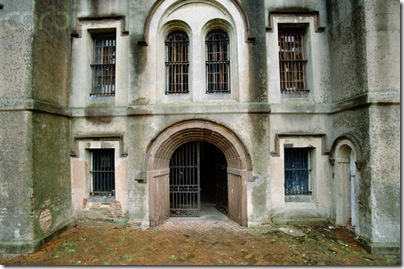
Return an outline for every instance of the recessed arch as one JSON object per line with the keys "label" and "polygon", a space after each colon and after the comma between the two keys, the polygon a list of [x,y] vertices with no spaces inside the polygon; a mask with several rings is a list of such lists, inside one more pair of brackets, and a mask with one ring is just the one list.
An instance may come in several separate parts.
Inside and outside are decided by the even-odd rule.
{"label": "recessed arch", "polygon": [[[148,157],[147,170],[157,170],[167,168],[171,156],[176,149],[183,144],[192,141],[204,141],[215,145],[223,152],[230,168],[238,169],[246,171],[251,171],[252,169],[251,160],[244,146],[240,140],[232,131],[225,127],[214,122],[203,120],[191,120],[177,123],[161,132],[149,146],[148,153]],[[155,162],[155,160],[159,160],[159,162]]]}
{"label": "recessed arch", "polygon": [[353,151],[355,155],[355,163],[358,170],[361,170],[363,162],[363,157],[362,153],[361,148],[357,139],[353,136],[349,134],[344,134],[336,139],[332,145],[329,159],[331,164],[334,165],[336,156],[336,154],[340,153],[341,152],[337,149],[345,145],[347,145],[352,148]]}
{"label": "recessed arch", "polygon": [[[207,4],[214,5],[224,10],[228,10],[228,6],[225,7],[221,4],[219,2],[195,0],[182,1],[164,0],[157,0],[152,6],[146,19],[145,26],[144,24],[143,40],[139,40],[138,44],[146,46],[149,44],[149,37],[152,21],[155,16],[162,16],[166,9],[172,10],[184,5],[192,3],[202,3]],[[245,42],[252,42],[256,39],[251,36],[250,24],[247,16],[239,2],[236,0],[229,0],[229,2],[235,10],[237,10],[239,16],[241,17],[243,24],[245,36]]]}
{"label": "recessed arch", "polygon": [[359,228],[357,198],[360,188],[362,184],[361,175],[359,171],[362,167],[362,154],[357,140],[353,136],[346,134],[336,139],[333,144],[330,155],[330,161],[334,167],[333,170],[334,184],[334,200],[335,210],[333,214],[335,218],[336,224],[350,227],[358,232]]}
{"label": "recessed arch", "polygon": [[147,182],[149,189],[149,216],[150,226],[155,226],[165,221],[169,216],[169,199],[168,195],[169,179],[169,165],[171,157],[178,147],[188,142],[195,141],[203,141],[214,145],[221,150],[225,157],[227,162],[227,173],[229,188],[229,218],[243,226],[247,226],[247,182],[252,180],[252,165],[250,156],[240,139],[229,129],[217,123],[204,120],[189,120],[177,123],[169,127],[160,133],[150,144],[146,153],[145,164]]}
{"label": "recessed arch", "polygon": [[209,32],[213,30],[219,29],[228,33],[230,37],[235,35],[234,30],[232,26],[228,21],[221,19],[214,19],[209,21],[202,27],[202,31],[201,35],[203,38],[203,40],[205,40],[208,33]]}
{"label": "recessed arch", "polygon": [[191,27],[185,22],[181,20],[173,20],[167,23],[161,28],[162,36],[165,37],[170,33],[174,31],[181,31],[185,32],[188,36],[191,36],[192,35],[191,31]]}

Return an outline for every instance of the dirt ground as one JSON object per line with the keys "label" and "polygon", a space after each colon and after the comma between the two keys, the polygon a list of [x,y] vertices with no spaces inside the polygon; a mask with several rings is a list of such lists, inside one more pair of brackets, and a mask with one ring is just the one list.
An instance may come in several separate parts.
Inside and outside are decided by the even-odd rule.
{"label": "dirt ground", "polygon": [[321,226],[274,226],[268,225],[257,228],[249,228],[241,227],[231,221],[218,221],[216,222],[168,222],[158,227],[145,230],[120,227],[77,226],[71,228],[46,245],[34,254],[16,255],[0,255],[0,265],[27,265],[31,266],[50,265],[202,265],[353,265],[367,266],[372,265],[401,265],[401,255],[373,255],[365,250],[365,241],[343,228],[325,225]]}

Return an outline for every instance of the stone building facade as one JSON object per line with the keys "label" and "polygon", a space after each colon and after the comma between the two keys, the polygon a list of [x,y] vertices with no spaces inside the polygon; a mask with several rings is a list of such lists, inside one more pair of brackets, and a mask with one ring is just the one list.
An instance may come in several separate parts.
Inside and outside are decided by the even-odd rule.
{"label": "stone building facade", "polygon": [[244,226],[257,226],[269,223],[288,223],[327,222],[348,227],[367,240],[373,253],[394,253],[399,251],[400,243],[400,8],[398,1],[310,0],[302,2],[291,0],[197,0],[117,1],[111,0],[23,1],[1,0],[0,5],[0,145],[0,253],[32,253],[46,240],[75,222],[86,223],[99,222],[141,228],[156,226],[173,216],[201,216],[200,206],[207,201],[214,204],[232,220]]}

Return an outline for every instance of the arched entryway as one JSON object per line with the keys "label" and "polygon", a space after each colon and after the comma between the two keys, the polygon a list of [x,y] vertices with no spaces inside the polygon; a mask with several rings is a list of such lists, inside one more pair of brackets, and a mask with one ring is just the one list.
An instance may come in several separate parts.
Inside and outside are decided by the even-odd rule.
{"label": "arched entryway", "polygon": [[228,211],[228,195],[227,172],[227,163],[224,155],[219,148],[210,143],[202,141],[190,141],[178,147],[173,154],[170,160],[169,192],[170,206],[170,217],[199,217],[202,215],[211,214],[214,208],[227,215]]}
{"label": "arched entryway", "polygon": [[352,137],[347,137],[343,136],[336,140],[333,145],[330,159],[334,166],[334,175],[335,205],[335,217],[337,225],[345,226],[357,231],[358,217],[357,196],[359,183],[358,181],[360,176],[359,170],[361,169],[362,159],[361,153],[358,145]]}
{"label": "arched entryway", "polygon": [[[193,120],[178,123],[168,128],[158,135],[156,139],[149,146],[145,160],[145,166],[147,173],[147,180],[149,195],[149,218],[150,226],[156,226],[163,222],[170,217],[170,163],[175,152],[184,145],[190,142],[195,143],[202,143],[206,155],[219,152],[224,156],[226,163],[225,175],[227,182],[227,214],[229,218],[243,226],[247,226],[247,182],[252,179],[251,164],[251,160],[244,146],[235,134],[230,130],[223,126],[213,122],[201,120]],[[211,165],[207,157],[204,165]],[[207,187],[212,187],[211,183],[205,182]],[[203,190],[201,190],[202,197],[207,198],[204,194]]]}

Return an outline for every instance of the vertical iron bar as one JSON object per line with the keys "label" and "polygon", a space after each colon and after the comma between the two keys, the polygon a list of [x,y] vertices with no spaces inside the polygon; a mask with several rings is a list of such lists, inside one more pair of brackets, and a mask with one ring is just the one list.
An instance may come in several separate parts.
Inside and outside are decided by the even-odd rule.
{"label": "vertical iron bar", "polygon": [[197,194],[197,216],[201,215],[200,214],[200,179],[201,181],[200,172],[201,172],[200,169],[201,162],[200,157],[200,142],[197,142],[197,166],[196,171],[197,175],[197,184],[196,188]]}

